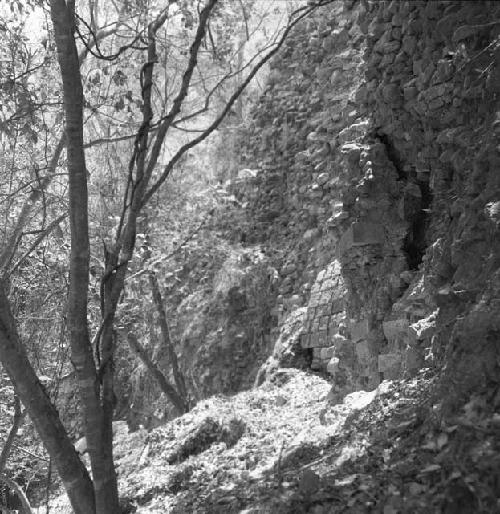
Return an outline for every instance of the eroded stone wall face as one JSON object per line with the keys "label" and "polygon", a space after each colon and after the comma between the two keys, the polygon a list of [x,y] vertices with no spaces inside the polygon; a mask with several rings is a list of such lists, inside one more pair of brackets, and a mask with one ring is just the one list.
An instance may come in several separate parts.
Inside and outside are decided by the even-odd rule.
{"label": "eroded stone wall face", "polygon": [[334,397],[359,388],[373,388],[383,379],[401,377],[425,366],[446,364],[449,378],[458,378],[465,389],[477,386],[498,374],[500,263],[500,164],[499,143],[500,44],[499,3],[484,1],[395,1],[342,1],[325,7],[295,33],[274,65],[270,83],[242,140],[243,166],[254,169],[252,178],[235,184],[237,196],[247,205],[245,222],[240,226],[248,244],[261,244],[280,261],[278,297],[280,327],[295,309],[305,309],[300,337],[293,339],[293,352],[310,352],[312,367],[332,374]]}
{"label": "eroded stone wall face", "polygon": [[[401,248],[406,259],[406,271],[402,263],[391,272],[382,274],[380,279],[399,288],[399,295],[390,296],[382,324],[378,367],[384,379],[425,365],[424,359],[433,357],[434,364],[445,363],[452,377],[458,378],[465,388],[486,380],[498,352],[489,341],[498,332],[500,311],[496,307],[494,297],[498,297],[499,232],[497,219],[493,213],[500,199],[498,131],[495,126],[500,88],[499,25],[494,23],[500,15],[500,4],[488,1],[466,2],[462,1],[442,2],[395,1],[366,3],[357,18],[366,40],[364,59],[365,84],[357,91],[360,113],[371,121],[370,137],[385,146],[385,153],[397,174],[398,193],[394,199],[394,223],[388,223],[393,233],[391,239],[394,249],[398,248],[397,224],[404,230]],[[358,220],[363,217],[351,210]]]}

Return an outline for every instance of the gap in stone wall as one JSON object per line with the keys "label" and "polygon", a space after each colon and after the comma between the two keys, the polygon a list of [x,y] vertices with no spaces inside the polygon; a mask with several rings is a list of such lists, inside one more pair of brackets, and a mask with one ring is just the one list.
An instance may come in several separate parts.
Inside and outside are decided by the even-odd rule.
{"label": "gap in stone wall", "polygon": [[404,240],[402,249],[406,257],[408,268],[413,271],[417,271],[422,261],[428,245],[427,238],[427,231],[429,224],[429,215],[433,197],[431,189],[428,182],[428,178],[424,179],[415,178],[415,173],[410,171],[413,168],[407,164],[396,147],[387,134],[380,132],[376,132],[376,138],[384,145],[388,159],[393,165],[397,173],[399,180],[407,183],[411,183],[418,188],[420,195],[419,206],[410,214],[406,213],[405,217],[409,224],[408,232]]}
{"label": "gap in stone wall", "polygon": [[387,135],[387,134],[380,132],[376,133],[376,138],[384,145],[386,152],[387,156],[394,166],[398,175],[399,180],[407,180],[407,175],[404,168],[403,162],[399,153]]}
{"label": "gap in stone wall", "polygon": [[409,269],[413,271],[417,270],[422,262],[425,253],[428,245],[427,236],[427,232],[430,217],[429,215],[432,202],[432,192],[427,181],[416,181],[421,193],[421,205],[419,210],[413,217],[407,234],[404,240],[403,247],[403,252],[405,253]]}

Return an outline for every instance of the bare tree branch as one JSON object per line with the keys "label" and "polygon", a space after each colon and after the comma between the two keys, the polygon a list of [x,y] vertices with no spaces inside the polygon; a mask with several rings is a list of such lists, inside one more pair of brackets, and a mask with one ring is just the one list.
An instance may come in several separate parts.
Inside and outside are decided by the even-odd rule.
{"label": "bare tree branch", "polygon": [[209,0],[204,9],[200,12],[198,28],[193,42],[189,51],[189,60],[181,82],[179,92],[174,101],[171,109],[160,126],[154,144],[152,148],[148,165],[145,175],[148,180],[151,176],[156,165],[164,140],[171,125],[181,110],[183,102],[187,95],[193,73],[197,63],[199,49],[203,40],[210,15],[216,5],[218,0]]}
{"label": "bare tree branch", "polygon": [[155,378],[162,390],[167,396],[179,413],[182,414],[189,410],[186,401],[182,398],[174,387],[170,383],[155,363],[150,358],[145,348],[141,345],[136,336],[133,332],[129,331],[127,335],[127,341],[131,349],[137,354],[148,370]]}
{"label": "bare tree branch", "polygon": [[7,269],[15,253],[21,238],[23,230],[28,220],[34,206],[42,197],[44,189],[48,186],[52,179],[58,164],[59,159],[65,144],[65,137],[61,136],[48,167],[48,172],[44,178],[40,180],[38,187],[34,189],[23,206],[20,213],[15,226],[7,240],[3,250],[0,256],[0,270],[2,279],[6,279]]}
{"label": "bare tree branch", "polygon": [[26,260],[29,256],[39,245],[63,220],[67,218],[67,213],[65,213],[60,216],[51,222],[44,230],[40,231],[39,235],[13,267],[9,270],[9,274],[13,274]]}
{"label": "bare tree branch", "polygon": [[14,443],[14,440],[21,425],[25,414],[22,410],[20,400],[17,394],[14,394],[14,417],[12,425],[6,440],[2,448],[0,455],[0,474],[2,474],[4,470],[12,447]]}
{"label": "bare tree branch", "polygon": [[[267,62],[278,52],[292,28],[300,21],[316,9],[319,5],[315,4],[311,6],[299,8],[295,12],[295,18],[289,23],[275,47],[263,58],[259,62],[252,70],[246,78],[230,98],[222,112],[216,119],[201,135],[189,142],[183,145],[170,160],[164,168],[160,176],[145,194],[141,202],[141,206],[145,205],[158,190],[168,177],[176,164],[185,153],[208,137],[214,130],[216,130],[241,94],[262,66]],[[325,4],[330,3],[335,0],[328,0]]]}

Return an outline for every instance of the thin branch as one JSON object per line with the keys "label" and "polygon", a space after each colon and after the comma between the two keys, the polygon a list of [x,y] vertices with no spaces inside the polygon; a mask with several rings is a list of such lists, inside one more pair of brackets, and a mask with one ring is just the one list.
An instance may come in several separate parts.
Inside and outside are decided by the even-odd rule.
{"label": "thin branch", "polygon": [[[195,67],[197,66],[198,53],[206,31],[206,27],[212,11],[219,0],[210,0],[199,14],[199,23],[195,37],[189,51],[189,60],[181,81],[181,84],[178,95],[174,99],[172,107],[160,127],[152,149],[151,154],[145,176],[147,181],[151,177],[153,170],[156,165],[166,135],[171,125],[181,110],[182,105],[187,95]],[[143,201],[140,205],[144,205]]]}
{"label": "thin branch", "polygon": [[18,218],[15,226],[10,236],[7,240],[3,251],[0,255],[0,270],[4,279],[8,268],[14,256],[25,226],[32,210],[34,206],[42,196],[43,190],[47,188],[53,177],[60,157],[65,144],[65,136],[60,137],[58,144],[49,164],[47,174],[44,178],[40,180],[39,187],[34,189],[25,203]]}
{"label": "thin branch", "polygon": [[13,480],[6,476],[7,475],[0,474],[0,483],[3,482],[10,490],[14,492],[21,504],[23,508],[23,512],[27,514],[32,514],[33,512],[30,504],[26,496],[19,485]]}
{"label": "thin branch", "polygon": [[136,335],[131,331],[129,329],[127,336],[127,341],[130,347],[133,351],[137,355],[160,386],[162,390],[175,407],[179,414],[183,414],[189,411],[189,407],[185,398],[183,398],[175,388],[170,383],[162,372],[149,356],[146,350],[138,340]]}
{"label": "thin branch", "polygon": [[187,392],[184,377],[180,369],[177,356],[171,336],[163,301],[157,276],[154,271],[149,271],[149,280],[154,304],[158,313],[159,323],[164,345],[166,346],[169,359],[177,391],[188,407]]}
{"label": "thin branch", "polygon": [[14,394],[14,416],[12,425],[6,440],[1,451],[0,456],[0,475],[5,468],[12,447],[14,443],[15,438],[24,418],[25,412],[22,411],[21,404],[20,400],[17,394]]}
{"label": "thin branch", "polygon": [[248,20],[248,15],[242,0],[238,0],[243,16],[245,26],[246,40],[249,41],[250,37],[249,31]]}
{"label": "thin branch", "polygon": [[251,66],[253,62],[257,59],[257,57],[273,46],[277,42],[273,42],[264,48],[257,54],[252,57],[243,67],[234,72],[227,73],[210,91],[208,91],[206,96],[204,106],[196,111],[185,116],[173,123],[172,126],[179,130],[182,130],[188,132],[204,132],[205,129],[195,130],[180,129],[179,124],[190,120],[208,111],[212,97],[222,85],[225,82],[235,77]]}
{"label": "thin branch", "polygon": [[39,235],[26,251],[23,255],[13,267],[10,271],[10,274],[14,273],[26,260],[29,256],[48,235],[69,215],[66,213],[60,216],[51,222],[44,230],[40,231]]}
{"label": "thin branch", "polygon": [[[97,33],[96,35],[87,22],[82,18],[80,16],[76,15],[79,21],[81,21],[87,28],[92,37],[92,41],[89,42],[85,40],[78,27],[76,27],[77,33],[85,48],[87,53],[89,53],[98,59],[108,61],[115,61],[121,54],[130,49],[135,49],[144,50],[145,48],[134,46],[144,35],[141,33],[137,34],[131,43],[119,47],[118,51],[116,53],[109,55],[102,54],[98,44],[99,39],[101,39]],[[122,22],[117,22],[117,26],[106,31],[105,30],[107,36],[116,32]],[[97,48],[97,52],[93,50],[93,46]]]}
{"label": "thin branch", "polygon": [[[177,244],[176,248],[168,254],[163,256],[156,260],[149,263],[150,268],[159,263],[164,262],[168,260],[179,252],[189,241],[195,237],[207,222],[209,218],[213,213],[215,209],[213,209],[208,212],[208,214],[202,221],[197,228],[186,237],[182,242]],[[128,277],[127,276],[126,282],[134,278],[142,275],[150,271],[147,269],[143,269]]]}
{"label": "thin branch", "polygon": [[121,136],[113,137],[107,137],[96,139],[84,144],[85,149],[104,144],[114,143],[128,140],[136,138],[137,134],[135,133],[133,134],[129,134]]}
{"label": "thin branch", "polygon": [[37,459],[41,461],[49,462],[49,458],[44,457],[36,454],[15,443],[12,445],[18,450],[25,454]]}
{"label": "thin branch", "polygon": [[162,173],[158,179],[145,194],[142,200],[141,206],[145,205],[158,190],[168,177],[176,164],[185,153],[208,137],[212,132],[216,130],[239,97],[262,66],[267,62],[278,52],[292,28],[298,23],[312,12],[319,6],[327,5],[335,0],[329,0],[327,2],[297,9],[294,14],[296,18],[290,22],[279,41],[276,44],[275,48],[262,58],[231,97],[222,112],[210,126],[199,136],[181,147],[166,165]]}

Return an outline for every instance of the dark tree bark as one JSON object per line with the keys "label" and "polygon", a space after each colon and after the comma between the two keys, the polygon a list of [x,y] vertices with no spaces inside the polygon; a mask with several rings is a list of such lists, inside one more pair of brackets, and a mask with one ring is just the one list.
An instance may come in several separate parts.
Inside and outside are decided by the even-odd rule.
{"label": "dark tree bark", "polygon": [[149,275],[149,280],[152,292],[153,300],[158,314],[163,343],[166,347],[177,390],[188,408],[187,395],[187,391],[184,377],[179,367],[177,356],[171,337],[165,310],[156,272],[151,271]]}
{"label": "dark tree bark", "polygon": [[155,379],[162,390],[172,403],[179,414],[183,414],[189,411],[189,407],[185,397],[181,396],[168,380],[162,372],[149,356],[146,350],[139,342],[133,332],[129,331],[127,335],[127,340],[130,347],[138,356]]}
{"label": "dark tree bark", "polygon": [[95,513],[93,487],[86,469],[80,460],[60,420],[57,412],[31,365],[24,347],[19,340],[14,319],[4,290],[0,286],[0,359],[11,380],[14,385],[21,400],[30,416],[41,439],[54,461],[76,514],[91,514]]}
{"label": "dark tree bark", "polygon": [[22,410],[20,401],[19,397],[16,393],[14,396],[14,417],[12,425],[6,440],[1,450],[0,457],[0,474],[3,473],[6,464],[12,448],[15,438],[20,427],[23,421],[24,415],[25,414]]}
{"label": "dark tree bark", "polygon": [[[6,485],[10,493],[7,496],[7,507],[14,508],[16,512],[20,512],[22,514],[32,514],[31,506],[26,496],[23,491],[15,481],[4,475],[0,473],[0,484],[3,483]],[[12,512],[9,509],[8,512]]]}
{"label": "dark tree bark", "polygon": [[68,301],[68,320],[72,361],[77,374],[79,390],[82,402],[85,428],[91,465],[95,495],[95,510],[97,514],[116,514],[120,512],[116,475],[112,452],[112,409],[106,408],[108,399],[105,390],[101,405],[99,377],[97,373],[87,323],[87,314],[90,246],[88,232],[88,204],[87,173],[85,160],[83,136],[83,91],[79,59],[74,36],[75,29],[74,2],[66,2],[62,0],[51,0],[50,4],[59,64],[62,77],[69,184],[69,213],[71,237],[70,278]]}

